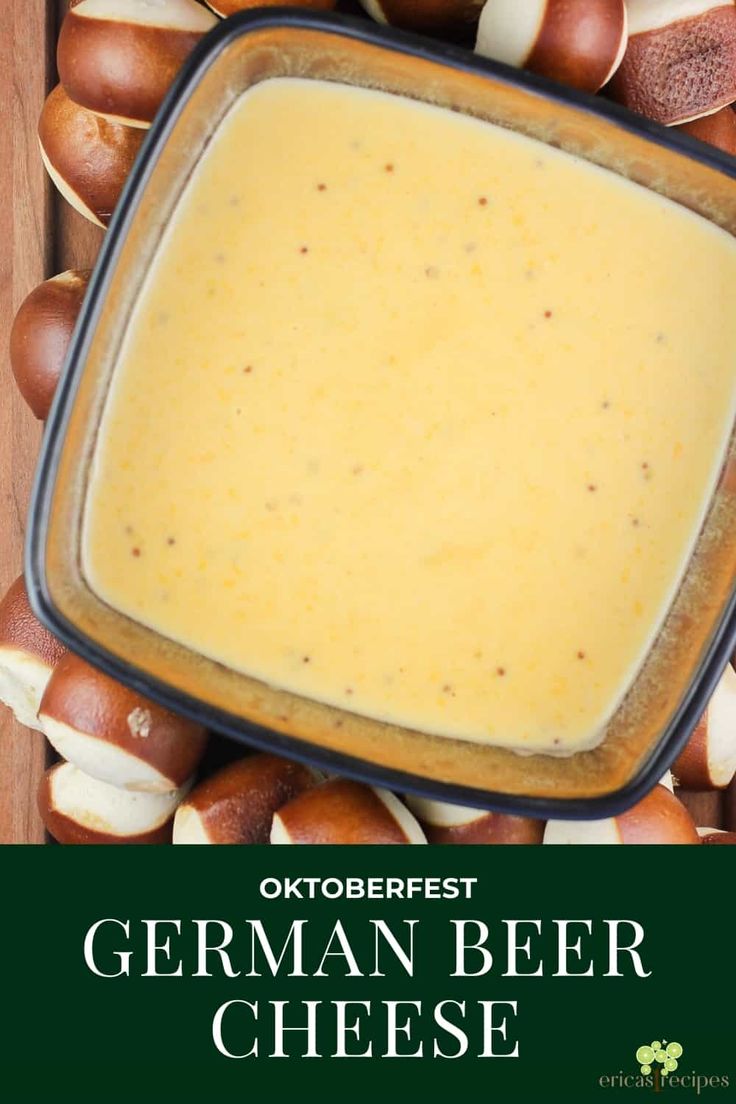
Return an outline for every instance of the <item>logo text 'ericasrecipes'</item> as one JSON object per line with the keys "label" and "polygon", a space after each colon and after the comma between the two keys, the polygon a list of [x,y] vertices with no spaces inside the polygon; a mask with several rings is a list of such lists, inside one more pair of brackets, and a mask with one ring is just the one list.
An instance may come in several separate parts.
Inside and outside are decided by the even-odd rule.
{"label": "logo text 'ericasrecipes'", "polygon": [[698,1096],[706,1089],[729,1088],[729,1075],[703,1074],[694,1070],[685,1072],[682,1067],[684,1048],[679,1042],[662,1039],[638,1047],[635,1053],[635,1059],[639,1069],[639,1073],[627,1073],[622,1070],[613,1074],[603,1075],[597,1080],[600,1088],[616,1088],[649,1089],[656,1092],[694,1089]]}

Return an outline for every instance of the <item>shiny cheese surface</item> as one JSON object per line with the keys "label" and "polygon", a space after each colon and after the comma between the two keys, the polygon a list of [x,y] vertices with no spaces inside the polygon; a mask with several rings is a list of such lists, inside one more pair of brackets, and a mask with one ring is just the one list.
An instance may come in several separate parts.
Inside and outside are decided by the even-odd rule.
{"label": "shiny cheese surface", "polygon": [[83,560],[88,580],[108,603],[178,642],[273,685],[368,716],[440,735],[562,753],[595,744],[643,660],[678,585],[718,472],[733,419],[736,366],[736,246],[729,236],[682,208],[585,162],[494,126],[392,96],[318,82],[278,79],[247,92],[222,123],[186,188],[137,302],[118,361],[95,455],[86,512]]}

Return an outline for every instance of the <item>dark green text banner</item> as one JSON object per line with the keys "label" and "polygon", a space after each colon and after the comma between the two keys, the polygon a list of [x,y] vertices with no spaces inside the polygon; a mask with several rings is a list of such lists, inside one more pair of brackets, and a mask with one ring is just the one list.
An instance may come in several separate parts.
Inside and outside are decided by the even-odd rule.
{"label": "dark green text banner", "polygon": [[415,1101],[584,1102],[671,1100],[725,1101],[736,1096],[736,925],[733,906],[734,862],[730,849],[673,847],[115,848],[0,848],[3,1028],[0,1038],[0,1099],[11,1104],[174,1104],[398,1103]]}

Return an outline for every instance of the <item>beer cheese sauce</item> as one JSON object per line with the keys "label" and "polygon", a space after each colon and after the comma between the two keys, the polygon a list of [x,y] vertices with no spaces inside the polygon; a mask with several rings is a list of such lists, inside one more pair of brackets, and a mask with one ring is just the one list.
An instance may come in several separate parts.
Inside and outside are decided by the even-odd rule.
{"label": "beer cheese sauce", "polygon": [[530,750],[564,753],[596,744],[654,639],[683,572],[719,470],[734,415],[736,246],[730,237],[701,218],[613,174],[501,128],[394,96],[320,82],[278,78],[259,85],[241,97],[217,131],[186,188],[138,298],[117,364],[97,446],[86,508],[83,566],[92,587],[107,603],[177,642],[279,688],[421,731]]}

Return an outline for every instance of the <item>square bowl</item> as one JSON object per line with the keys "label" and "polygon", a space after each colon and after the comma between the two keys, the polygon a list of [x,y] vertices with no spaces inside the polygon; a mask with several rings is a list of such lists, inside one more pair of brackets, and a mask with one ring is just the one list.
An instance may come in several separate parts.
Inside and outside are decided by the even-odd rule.
{"label": "square bowl", "polygon": [[590,818],[611,815],[639,800],[666,770],[688,738],[734,648],[736,637],[736,449],[733,438],[688,566],[662,628],[598,747],[564,756],[532,754],[402,728],[279,690],[194,652],[111,608],[92,591],[82,571],[82,519],[92,456],[116,360],[140,288],[180,195],[215,129],[239,96],[257,82],[285,76],[336,82],[385,91],[483,119],[531,137],[613,171],[692,210],[736,235],[736,162],[721,152],[634,116],[615,105],[453,48],[348,18],[272,8],[231,18],[212,30],[188,61],[149,133],[109,229],[88,292],[47,429],[33,499],[25,564],[29,592],[36,614],[70,648],[120,681],[234,739],[375,783],[452,802],[538,817]]}

